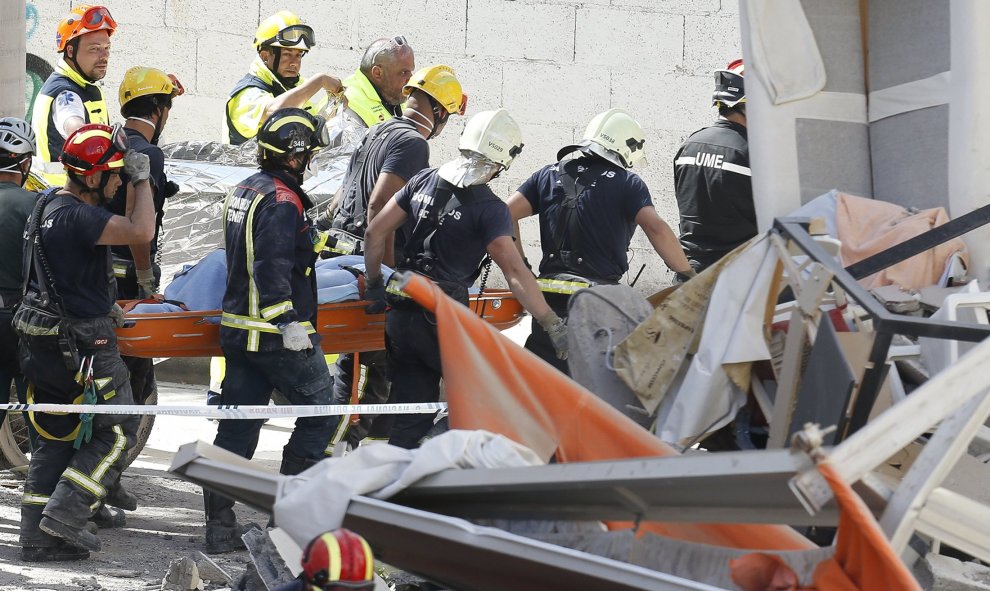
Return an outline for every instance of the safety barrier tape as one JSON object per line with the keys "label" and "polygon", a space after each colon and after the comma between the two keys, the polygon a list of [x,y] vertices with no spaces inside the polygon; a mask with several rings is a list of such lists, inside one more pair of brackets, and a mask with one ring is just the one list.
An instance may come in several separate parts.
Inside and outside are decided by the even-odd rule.
{"label": "safety barrier tape", "polygon": [[435,403],[373,404],[347,405],[283,405],[273,406],[251,405],[221,405],[217,406],[187,405],[105,405],[47,404],[0,404],[0,409],[12,412],[79,413],[123,415],[164,415],[229,419],[291,418],[301,417],[360,414],[367,415],[415,414],[432,413],[447,409],[447,403]]}

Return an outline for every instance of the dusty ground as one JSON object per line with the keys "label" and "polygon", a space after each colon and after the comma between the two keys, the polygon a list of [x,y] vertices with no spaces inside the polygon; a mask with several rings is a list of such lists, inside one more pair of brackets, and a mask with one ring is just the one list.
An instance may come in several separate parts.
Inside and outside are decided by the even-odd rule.
{"label": "dusty ground", "polygon": [[[85,561],[56,563],[22,563],[18,556],[19,506],[23,480],[19,474],[0,470],[0,590],[89,590],[128,591],[159,588],[171,561],[203,549],[203,517],[202,492],[200,488],[174,477],[166,471],[171,461],[172,454],[179,445],[197,439],[211,442],[215,433],[215,423],[195,418],[159,417],[144,453],[124,475],[124,485],[141,499],[138,511],[128,513],[127,525],[124,529],[100,530],[103,550]],[[270,421],[264,428],[256,459],[261,464],[276,473],[281,448],[287,440],[291,421]],[[161,384],[160,393],[161,404],[196,404],[204,402],[202,388]],[[236,579],[244,570],[249,559],[246,551],[213,557],[215,561]],[[268,516],[238,504],[237,511],[240,520],[265,524]],[[227,587],[226,583],[219,581],[206,587],[212,589]]]}

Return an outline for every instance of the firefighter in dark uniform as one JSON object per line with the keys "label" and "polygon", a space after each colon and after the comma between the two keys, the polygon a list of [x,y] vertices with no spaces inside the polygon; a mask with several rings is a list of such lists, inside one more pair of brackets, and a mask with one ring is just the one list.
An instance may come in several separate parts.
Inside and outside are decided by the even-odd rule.
{"label": "firefighter in dark uniform", "polygon": [[[628,269],[627,253],[636,227],[642,228],[653,247],[672,271],[690,273],[690,267],[673,231],[657,214],[649,190],[640,177],[629,169],[645,160],[645,135],[639,124],[623,109],[612,109],[592,118],[581,143],[565,147],[557,153],[558,162],[544,167],[536,172],[510,197],[508,204],[518,231],[518,220],[535,214],[539,215],[543,256],[539,266],[538,282],[552,308],[561,317],[566,318],[570,296],[579,289],[600,284],[616,284]],[[567,361],[556,358],[554,345],[543,327],[535,325],[525,347],[565,373],[569,373]],[[576,151],[577,158],[564,159]]]}
{"label": "firefighter in dark uniform", "polygon": [[[368,224],[394,194],[404,186],[412,176],[429,166],[429,141],[442,131],[450,115],[463,113],[466,101],[460,84],[451,68],[444,65],[435,65],[416,72],[404,89],[406,100],[403,114],[371,128],[351,158],[341,203],[332,221],[329,241],[331,251],[340,254],[362,254],[361,242]],[[385,376],[385,351],[373,351],[359,354],[358,397],[363,404],[387,403],[389,386]],[[377,439],[387,439],[392,416],[362,415],[358,423],[348,428],[349,422],[337,417],[333,437],[327,449],[328,455],[346,433],[348,445],[353,449],[367,436]],[[356,372],[355,354],[345,353],[337,358],[334,375],[334,404],[350,404]],[[390,248],[385,257],[385,264],[394,265],[394,256]]]}
{"label": "firefighter in dark uniform", "polygon": [[66,138],[81,125],[88,123],[109,124],[109,112],[99,82],[106,75],[110,51],[110,39],[116,30],[117,24],[106,7],[82,4],[72,8],[69,15],[59,23],[56,38],[56,49],[61,55],[53,73],[49,76],[34,101],[32,117],[32,125],[38,138],[38,157],[32,164],[51,186],[63,186],[67,180],[59,158]]}
{"label": "firefighter in dark uniform", "polygon": [[702,271],[757,234],[757,223],[752,190],[746,123],[746,102],[743,77],[744,71],[742,60],[735,60],[724,70],[716,70],[713,105],[718,107],[720,119],[713,125],[690,135],[675,156],[674,165],[675,191],[680,214],[680,241],[695,271]]}
{"label": "firefighter in dark uniform", "polygon": [[[25,256],[26,292],[12,322],[21,339],[20,364],[29,385],[29,403],[134,404],[127,369],[119,355],[114,326],[122,324],[123,315],[116,303],[109,245],[150,241],[154,231],[154,213],[149,182],[149,157],[128,150],[122,129],[88,123],[69,135],[61,159],[67,172],[67,187],[42,193],[28,223]],[[99,414],[90,415],[28,413],[40,436],[31,458],[22,501],[20,541],[23,561],[80,560],[100,549],[100,539],[85,527],[94,507],[104,501],[119,477],[127,450],[135,442],[136,416]],[[121,184],[120,172],[126,172],[135,189],[135,204],[130,216],[115,215],[104,208]]]}
{"label": "firefighter in dark uniform", "polygon": [[[328,144],[325,122],[301,109],[277,110],[258,133],[260,171],[241,182],[225,201],[223,218],[228,272],[220,334],[227,370],[220,404],[267,405],[275,388],[293,405],[323,405],[331,403],[331,381],[316,331],[317,311],[315,263],[320,245],[317,231],[306,211],[315,206],[300,184],[314,151]],[[321,459],[330,435],[330,416],[300,417],[283,451],[280,474],[297,474]],[[236,522],[233,499],[204,490],[207,553],[228,552],[245,547],[240,537],[245,529]],[[264,420],[220,420],[214,444],[249,459],[253,456]]]}
{"label": "firefighter in dark uniform", "polygon": [[[397,263],[398,270],[419,272],[433,280],[447,295],[467,306],[469,288],[477,278],[486,252],[501,269],[514,295],[549,334],[561,359],[567,356],[567,327],[546,303],[533,276],[514,245],[512,223],[508,208],[486,184],[508,167],[522,148],[520,129],[505,109],[478,113],[467,124],[459,142],[460,157],[436,169],[426,169],[412,178],[388,203],[368,227],[365,235],[366,299],[373,301],[367,311],[380,313],[385,307],[386,289],[380,266],[394,231],[401,231],[396,243],[403,245]],[[435,318],[402,293],[393,282],[388,283],[388,309],[386,317],[386,340],[393,397],[396,403],[437,402],[442,374]],[[435,420],[431,414],[407,414],[395,416],[389,444],[405,448],[416,448]]]}

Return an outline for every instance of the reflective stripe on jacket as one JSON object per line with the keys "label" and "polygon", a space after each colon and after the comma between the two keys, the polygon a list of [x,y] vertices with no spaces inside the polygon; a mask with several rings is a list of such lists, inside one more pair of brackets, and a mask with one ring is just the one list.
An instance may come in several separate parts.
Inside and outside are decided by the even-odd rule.
{"label": "reflective stripe on jacket", "polygon": [[[290,90],[265,65],[259,55],[252,63],[248,73],[235,86],[231,92],[225,108],[224,127],[224,141],[234,145],[239,145],[256,136],[258,131],[264,122],[262,118],[266,107],[274,98]],[[316,101],[308,100],[302,107],[315,116],[327,105],[325,94],[323,99]],[[300,77],[294,88],[305,82],[305,77]],[[251,92],[247,89],[257,89],[262,92]]]}
{"label": "reflective stripe on jacket", "polygon": [[64,168],[59,160],[65,141],[55,126],[53,107],[56,97],[64,91],[70,91],[78,94],[83,101],[87,123],[109,124],[109,112],[100,86],[90,82],[68,65],[64,60],[60,58],[54,72],[49,76],[35,100],[33,108],[32,125],[37,137],[38,157],[34,159],[35,167],[51,186],[64,186],[66,179]]}
{"label": "reflective stripe on jacket", "polygon": [[369,79],[359,69],[343,81],[348,108],[358,116],[368,128],[391,119],[398,113],[393,113],[388,107],[384,105],[381,97]]}

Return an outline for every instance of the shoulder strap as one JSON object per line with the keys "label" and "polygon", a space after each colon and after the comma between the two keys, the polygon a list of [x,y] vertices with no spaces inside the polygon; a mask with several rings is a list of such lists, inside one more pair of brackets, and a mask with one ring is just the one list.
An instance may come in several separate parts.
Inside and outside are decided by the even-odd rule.
{"label": "shoulder strap", "polygon": [[367,204],[365,200],[353,198],[359,190],[363,171],[373,145],[380,139],[386,137],[389,132],[393,130],[398,119],[392,119],[376,126],[365,135],[358,149],[354,165],[342,185],[343,197],[341,204],[346,203],[348,199],[352,199],[354,208],[350,215],[353,224],[359,228],[365,225],[367,213]]}
{"label": "shoulder strap", "polygon": [[437,182],[432,201],[426,205],[425,214],[417,218],[411,235],[404,245],[403,252],[404,261],[409,262],[415,260],[416,256],[427,251],[428,245],[437,229],[441,211],[449,212],[447,206],[454,196],[453,192],[454,186],[437,175]]}
{"label": "shoulder strap", "polygon": [[565,197],[562,203],[562,216],[554,231],[553,242],[555,247],[558,252],[565,250],[580,251],[583,244],[582,234],[578,221],[576,210],[578,199],[586,188],[582,181],[583,173],[589,171],[588,167],[582,173],[578,173],[578,165],[574,159],[559,164],[558,171]]}
{"label": "shoulder strap", "polygon": [[60,188],[56,187],[41,193],[30,218],[30,224],[26,233],[26,241],[30,248],[24,248],[24,278],[22,284],[22,296],[27,294],[28,286],[32,276],[36,280],[41,298],[41,304],[46,307],[50,302],[59,314],[64,316],[61,299],[56,290],[54,281],[43,246],[40,228],[43,219],[57,210],[67,206],[70,202],[65,198],[53,208],[49,207],[55,194]]}

